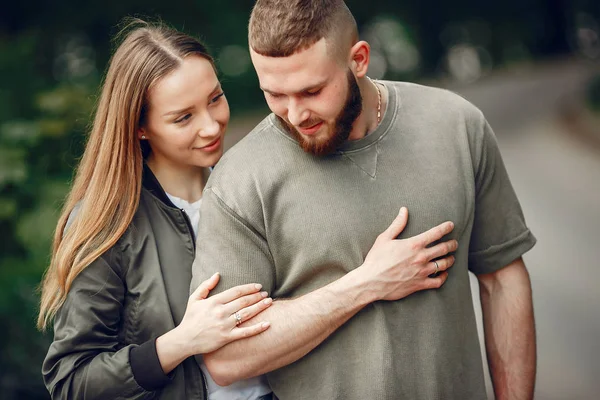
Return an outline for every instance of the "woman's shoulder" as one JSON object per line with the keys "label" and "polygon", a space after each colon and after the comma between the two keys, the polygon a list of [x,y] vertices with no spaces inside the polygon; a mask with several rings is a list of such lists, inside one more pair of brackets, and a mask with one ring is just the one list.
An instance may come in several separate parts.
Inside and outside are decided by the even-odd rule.
{"label": "woman's shoulder", "polygon": [[119,239],[117,243],[120,252],[125,256],[134,257],[138,254],[146,251],[146,245],[149,241],[156,241],[170,235],[178,235],[178,229],[188,228],[179,226],[185,224],[185,221],[179,213],[179,209],[166,204],[160,199],[155,196],[152,192],[143,187],[141,191],[139,202],[132,219],[124,233]]}
{"label": "woman's shoulder", "polygon": [[[139,222],[147,219],[146,213],[142,211],[138,207],[135,212],[133,218],[122,235],[118,238],[116,242],[102,253],[98,257],[92,264],[103,264],[110,267],[116,273],[121,276],[125,276],[127,269],[127,260],[131,258],[129,253],[133,249],[132,242],[139,241],[138,237],[142,232],[134,227],[140,225]],[[69,214],[67,221],[63,230],[63,237],[69,230],[74,228],[74,223],[80,215],[82,211],[82,202],[78,201]]]}
{"label": "woman's shoulder", "polygon": [[[130,265],[136,262],[140,255],[147,251],[147,243],[159,240],[154,236],[161,236],[175,234],[174,228],[179,222],[175,221],[170,209],[146,189],[142,188],[138,204],[131,220],[124,231],[119,237],[116,242],[101,255],[102,260],[109,264],[123,276],[126,276]],[[74,227],[74,223],[82,211],[82,203],[78,202],[70,213],[62,235]]]}

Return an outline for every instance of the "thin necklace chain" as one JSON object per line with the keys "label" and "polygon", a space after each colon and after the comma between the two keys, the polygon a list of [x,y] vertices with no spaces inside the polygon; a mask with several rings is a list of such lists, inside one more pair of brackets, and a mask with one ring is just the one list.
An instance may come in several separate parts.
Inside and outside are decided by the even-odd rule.
{"label": "thin necklace chain", "polygon": [[381,92],[378,85],[369,77],[367,75],[367,77],[369,80],[375,87],[377,91],[378,95],[377,115],[377,124],[378,126],[381,120]]}

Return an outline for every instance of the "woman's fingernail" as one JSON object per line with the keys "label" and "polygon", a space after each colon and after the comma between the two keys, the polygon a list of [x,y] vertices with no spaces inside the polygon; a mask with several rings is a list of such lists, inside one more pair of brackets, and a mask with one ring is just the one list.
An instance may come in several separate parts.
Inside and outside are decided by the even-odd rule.
{"label": "woman's fingernail", "polygon": [[255,288],[259,290],[263,287],[262,286],[261,284],[255,284]]}
{"label": "woman's fingernail", "polygon": [[264,322],[261,324],[262,328],[266,328],[265,329],[269,327],[270,326],[270,322]]}
{"label": "woman's fingernail", "polygon": [[273,300],[271,299],[273,298],[268,298],[264,300],[263,299],[263,303],[267,305],[271,304]]}
{"label": "woman's fingernail", "polygon": [[266,298],[268,296],[268,292],[264,291],[260,293],[262,297]]}

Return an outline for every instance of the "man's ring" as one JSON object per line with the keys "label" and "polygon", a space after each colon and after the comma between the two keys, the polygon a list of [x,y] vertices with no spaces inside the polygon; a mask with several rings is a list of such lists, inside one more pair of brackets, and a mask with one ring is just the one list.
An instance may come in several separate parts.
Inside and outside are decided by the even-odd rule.
{"label": "man's ring", "polygon": [[435,270],[434,275],[438,273],[439,271],[439,267],[437,261],[434,260],[433,262],[435,265]]}
{"label": "man's ring", "polygon": [[240,312],[236,312],[235,311],[234,316],[236,320],[236,326],[240,324],[241,324],[242,320],[242,318],[240,314],[238,313]]}

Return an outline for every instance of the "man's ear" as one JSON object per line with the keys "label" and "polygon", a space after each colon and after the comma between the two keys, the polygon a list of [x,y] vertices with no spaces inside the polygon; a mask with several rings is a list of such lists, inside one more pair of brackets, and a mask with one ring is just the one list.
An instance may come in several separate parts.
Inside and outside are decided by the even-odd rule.
{"label": "man's ear", "polygon": [[359,41],[353,45],[350,51],[351,63],[351,68],[353,72],[357,78],[361,78],[365,76],[367,72],[370,59],[370,45],[365,41]]}

